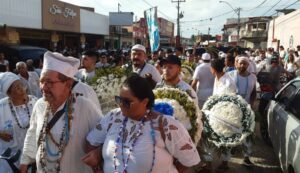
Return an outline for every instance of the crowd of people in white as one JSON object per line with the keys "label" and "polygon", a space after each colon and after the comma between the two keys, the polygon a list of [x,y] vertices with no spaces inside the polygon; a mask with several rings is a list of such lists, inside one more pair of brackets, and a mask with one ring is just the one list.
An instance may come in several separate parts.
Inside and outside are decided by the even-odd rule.
{"label": "crowd of people in white", "polygon": [[[115,61],[111,61],[111,57],[91,50],[83,52],[80,59],[56,53],[46,52],[39,67],[33,68],[31,61],[16,63],[16,69],[9,69],[8,57],[0,52],[0,154],[9,148],[14,152],[22,150],[21,158],[14,163],[19,168],[21,173],[27,172],[30,164],[35,164],[38,172],[107,172],[128,172],[132,173],[145,172],[180,172],[188,170],[188,168],[199,164],[200,158],[206,162],[206,167],[201,169],[211,170],[211,157],[200,156],[186,129],[178,122],[168,117],[162,117],[151,110],[154,99],[153,91],[148,82],[151,78],[158,87],[175,87],[185,91],[197,102],[200,109],[209,96],[226,93],[233,93],[241,95],[252,107],[256,99],[257,75],[261,72],[267,72],[271,74],[272,85],[277,92],[282,86],[281,79],[284,75],[289,81],[300,74],[300,45],[296,50],[292,49],[286,50],[281,46],[277,53],[271,48],[264,50],[247,50],[246,52],[216,53],[209,51],[198,56],[192,53],[185,54],[180,47],[174,52],[161,50],[153,53],[147,58],[145,46],[137,45],[132,47],[130,57],[122,56]],[[124,82],[119,96],[115,98],[120,108],[110,111],[105,117],[101,112],[101,106],[96,94],[90,86],[84,83],[95,76],[97,68],[105,68],[113,66],[124,67],[126,62],[137,75],[132,75]],[[192,64],[196,67],[190,81],[183,81],[181,67],[184,62]],[[13,172],[6,160],[0,159],[0,172],[6,173]],[[228,169],[227,161],[231,156],[225,154],[222,165],[217,169],[224,170]],[[245,154],[244,162],[248,165],[252,164],[250,160],[251,151]],[[162,123],[164,133],[159,130]],[[251,143],[247,147],[251,150]],[[167,139],[163,138],[165,132]]]}

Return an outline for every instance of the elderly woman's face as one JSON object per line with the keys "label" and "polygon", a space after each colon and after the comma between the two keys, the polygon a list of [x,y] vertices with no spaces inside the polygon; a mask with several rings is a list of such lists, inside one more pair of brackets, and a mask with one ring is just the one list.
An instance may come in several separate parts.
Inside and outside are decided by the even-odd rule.
{"label": "elderly woman's face", "polygon": [[17,80],[13,82],[9,88],[7,92],[8,96],[11,97],[22,98],[23,100],[23,97],[19,97],[25,95],[26,93],[26,89],[25,87],[20,80]]}
{"label": "elderly woman's face", "polygon": [[140,100],[136,97],[133,94],[130,89],[126,87],[122,87],[120,91],[120,95],[116,97],[116,101],[119,105],[123,114],[128,117],[132,119],[139,120],[147,108],[148,99]]}

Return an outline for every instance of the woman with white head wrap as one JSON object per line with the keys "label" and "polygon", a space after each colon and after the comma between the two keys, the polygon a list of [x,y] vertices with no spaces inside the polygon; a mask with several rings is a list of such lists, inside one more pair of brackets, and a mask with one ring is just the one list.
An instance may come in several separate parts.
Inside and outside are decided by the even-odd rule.
{"label": "woman with white head wrap", "polygon": [[[9,72],[4,73],[0,74],[0,91],[8,96],[0,100],[0,153],[2,153],[8,148],[12,148],[12,153],[16,153],[18,150],[22,150],[25,137],[27,130],[29,127],[29,122],[33,107],[37,99],[33,96],[28,96],[26,92],[25,88],[21,82],[19,77],[13,73]],[[11,173],[13,172],[8,164],[5,160],[0,160],[0,172]],[[15,166],[18,166],[19,162],[18,160]]]}

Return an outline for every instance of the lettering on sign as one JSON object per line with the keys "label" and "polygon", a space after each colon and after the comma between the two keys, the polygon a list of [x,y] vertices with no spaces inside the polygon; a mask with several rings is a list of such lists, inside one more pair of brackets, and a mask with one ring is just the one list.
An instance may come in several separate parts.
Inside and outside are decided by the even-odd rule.
{"label": "lettering on sign", "polygon": [[73,18],[76,16],[77,16],[77,14],[74,10],[67,7],[62,10],[61,7],[57,6],[59,5],[54,4],[49,8],[49,12],[54,15],[59,14],[57,15],[62,15],[66,18],[70,17]]}

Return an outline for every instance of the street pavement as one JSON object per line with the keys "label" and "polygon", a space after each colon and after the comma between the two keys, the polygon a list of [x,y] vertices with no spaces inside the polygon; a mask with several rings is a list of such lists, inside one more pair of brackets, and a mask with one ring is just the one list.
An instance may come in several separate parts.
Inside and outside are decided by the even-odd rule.
{"label": "street pavement", "polygon": [[[262,139],[259,132],[259,123],[256,124],[255,133],[256,135],[255,139],[255,143],[253,146],[253,153],[251,158],[250,156],[250,160],[255,164],[253,166],[249,168],[244,166],[243,163],[243,156],[241,153],[233,156],[229,161],[229,170],[226,171],[226,173],[282,173],[279,162],[277,158],[278,158],[275,154],[272,147],[267,145],[266,144]],[[214,169],[216,169],[221,162],[218,158],[217,160],[214,160],[213,165]]]}

